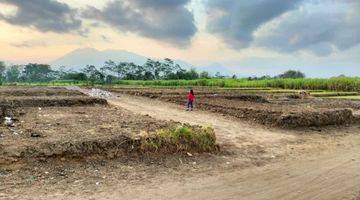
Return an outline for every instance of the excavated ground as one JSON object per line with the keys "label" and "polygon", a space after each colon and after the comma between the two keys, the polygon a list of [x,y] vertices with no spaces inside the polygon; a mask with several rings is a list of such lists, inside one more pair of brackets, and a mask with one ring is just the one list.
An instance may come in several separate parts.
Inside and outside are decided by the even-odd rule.
{"label": "excavated ground", "polygon": [[40,110],[37,108],[25,108],[21,109],[22,115],[15,119],[16,121],[12,127],[8,127],[4,126],[0,127],[1,136],[0,155],[2,162],[5,163],[22,159],[63,156],[77,156],[82,157],[91,154],[103,154],[112,157],[131,152],[138,152],[140,147],[138,139],[142,133],[154,132],[159,129],[165,128],[175,124],[171,122],[164,122],[158,121],[150,117],[131,114],[121,109],[107,106],[93,106],[80,107],[47,107]]}
{"label": "excavated ground", "polygon": [[[8,164],[22,160],[43,159],[49,157],[82,157],[92,155],[105,155],[106,157],[125,156],[132,153],[148,153],[142,151],[146,148],[150,150],[147,145],[148,137],[154,137],[153,135],[162,130],[168,130],[175,127],[185,126],[197,133],[204,131],[199,127],[191,126],[169,121],[160,121],[150,117],[134,114],[121,108],[109,106],[106,100],[104,99],[87,96],[77,91],[72,91],[61,88],[14,88],[14,90],[6,88],[0,90],[0,117],[1,121],[0,128],[0,164]],[[172,148],[171,152],[162,152],[165,153],[175,153],[178,149]],[[190,150],[196,151],[196,145],[192,145]],[[166,144],[161,144],[161,147],[166,147]],[[189,144],[183,144],[183,147]],[[166,150],[170,151],[168,147]]]}
{"label": "excavated ground", "polygon": [[[196,107],[202,110],[206,110],[247,120],[252,121],[269,126],[274,126],[286,128],[292,128],[315,127],[331,125],[346,125],[359,122],[359,118],[358,114],[360,109],[360,101],[328,100],[295,94],[269,93],[259,93],[249,92],[242,90],[230,90],[216,89],[210,90],[207,88],[196,88]],[[107,90],[116,93],[121,93],[152,98],[156,98],[161,100],[175,103],[181,105],[185,105],[187,89],[177,89],[131,88],[108,88]]]}

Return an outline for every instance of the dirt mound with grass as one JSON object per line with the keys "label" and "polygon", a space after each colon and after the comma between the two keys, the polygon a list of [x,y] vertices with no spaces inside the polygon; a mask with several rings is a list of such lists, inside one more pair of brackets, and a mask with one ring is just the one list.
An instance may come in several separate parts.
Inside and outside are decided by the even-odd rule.
{"label": "dirt mound with grass", "polygon": [[216,142],[216,137],[213,129],[209,127],[192,126],[188,124],[183,125],[179,125],[171,127],[166,129],[162,129],[154,133],[144,136],[140,139],[141,143],[141,147],[142,151],[149,152],[163,152],[167,153],[169,152],[173,153],[178,152],[210,152],[218,149],[219,148]]}
{"label": "dirt mound with grass", "polygon": [[111,158],[125,156],[130,156],[133,154],[141,155],[149,153],[163,155],[176,153],[197,152],[212,152],[218,149],[214,132],[211,128],[204,128],[182,124],[170,121],[159,121],[148,116],[136,115],[125,110],[109,106],[88,106],[84,107],[73,107],[70,109],[67,107],[45,107],[41,109],[29,107],[22,108],[23,115],[16,116],[16,120],[12,126],[0,125],[1,138],[0,143],[0,164],[7,164],[23,160],[42,159],[49,157],[85,157],[91,155],[96,155],[105,156]]}

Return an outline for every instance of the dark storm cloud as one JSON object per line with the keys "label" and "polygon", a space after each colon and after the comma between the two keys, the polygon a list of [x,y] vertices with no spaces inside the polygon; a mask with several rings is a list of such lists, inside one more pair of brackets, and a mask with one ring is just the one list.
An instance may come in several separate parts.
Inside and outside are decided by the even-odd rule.
{"label": "dark storm cloud", "polygon": [[120,31],[135,33],[145,37],[151,38],[168,42],[183,47],[189,45],[192,36],[196,33],[197,29],[194,23],[194,15],[185,7],[190,0],[119,0],[110,2],[102,10],[92,7],[88,7],[83,14],[83,17],[104,22]]}
{"label": "dark storm cloud", "polygon": [[0,0],[0,3],[3,3],[17,7],[17,12],[15,15],[5,16],[0,14],[0,20],[4,20],[8,23],[15,25],[31,27],[35,28],[40,31],[45,32],[54,32],[61,33],[70,32],[74,30],[79,30],[81,26],[81,20],[76,18],[76,11],[72,9],[66,4],[58,2],[54,0]]}
{"label": "dark storm cloud", "polygon": [[227,0],[206,0],[207,18],[207,30],[210,32],[220,36],[227,44],[233,48],[238,49],[248,47],[253,40],[254,39],[253,34],[260,26],[290,10],[294,9],[304,0]]}
{"label": "dark storm cloud", "polygon": [[335,51],[341,51],[349,49],[359,44],[360,42],[360,3],[349,1],[345,2],[335,1],[335,4],[329,4],[324,6],[307,4],[303,9],[297,10],[289,13],[286,18],[281,19],[261,35],[257,40],[255,45],[266,47],[277,50],[281,52],[294,52],[302,50],[309,51],[319,56],[325,56],[330,54]]}

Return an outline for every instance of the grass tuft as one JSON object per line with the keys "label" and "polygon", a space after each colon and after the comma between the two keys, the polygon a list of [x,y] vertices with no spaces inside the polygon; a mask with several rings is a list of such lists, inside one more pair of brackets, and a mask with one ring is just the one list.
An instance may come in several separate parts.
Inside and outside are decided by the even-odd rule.
{"label": "grass tuft", "polygon": [[208,127],[205,128],[201,127],[185,125],[180,126],[174,127],[167,129],[163,129],[142,139],[142,150],[146,151],[155,152],[168,152],[172,153],[179,152],[210,152],[218,150],[218,146],[216,143],[216,139],[214,131],[212,128]]}

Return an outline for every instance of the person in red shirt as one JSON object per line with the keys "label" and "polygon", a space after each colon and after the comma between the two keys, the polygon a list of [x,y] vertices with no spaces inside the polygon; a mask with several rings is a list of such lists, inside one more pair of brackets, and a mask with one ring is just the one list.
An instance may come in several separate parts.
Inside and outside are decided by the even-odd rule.
{"label": "person in red shirt", "polygon": [[195,99],[195,96],[193,90],[191,89],[188,94],[187,97],[187,112],[190,108],[191,112],[193,109],[193,103]]}

